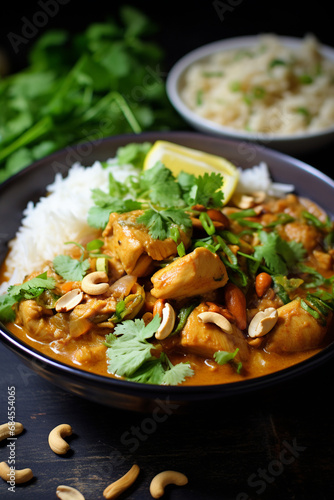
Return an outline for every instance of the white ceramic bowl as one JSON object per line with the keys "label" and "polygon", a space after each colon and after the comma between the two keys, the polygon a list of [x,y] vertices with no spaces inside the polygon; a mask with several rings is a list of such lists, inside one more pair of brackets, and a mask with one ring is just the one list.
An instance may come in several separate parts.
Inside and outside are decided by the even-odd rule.
{"label": "white ceramic bowl", "polygon": [[[258,44],[261,35],[238,37],[222,40],[208,44],[196,49],[182,57],[172,68],[167,76],[166,87],[168,96],[172,104],[183,118],[194,128],[202,132],[233,139],[255,142],[262,145],[290,154],[301,154],[315,150],[330,143],[334,138],[334,123],[330,128],[315,132],[308,132],[289,135],[280,135],[260,133],[255,133],[234,129],[230,127],[223,126],[200,116],[189,108],[180,97],[180,91],[183,76],[190,65],[215,53],[235,49],[254,46]],[[298,48],[303,41],[298,38],[278,36],[280,43],[292,48]],[[328,46],[321,45],[321,53],[327,58],[334,61],[334,49]]]}

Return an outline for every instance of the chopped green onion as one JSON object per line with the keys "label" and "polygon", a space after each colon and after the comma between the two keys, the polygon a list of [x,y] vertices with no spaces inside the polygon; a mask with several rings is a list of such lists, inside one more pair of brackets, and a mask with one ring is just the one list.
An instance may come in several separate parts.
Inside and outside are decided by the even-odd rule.
{"label": "chopped green onion", "polygon": [[278,225],[282,225],[286,224],[295,220],[295,218],[288,214],[284,213],[280,213],[277,217],[277,220],[271,222],[266,225],[265,228],[270,228],[275,227]]}
{"label": "chopped green onion", "polygon": [[228,246],[224,240],[218,235],[217,234],[216,238],[221,248],[228,258],[232,265],[236,266],[238,265],[238,261],[236,256]]}
{"label": "chopped green onion", "polygon": [[254,209],[244,209],[246,210],[242,210],[229,214],[229,218],[233,220],[244,219],[242,218],[249,217],[253,217],[257,216],[257,215]]}
{"label": "chopped green onion", "polygon": [[287,62],[282,59],[277,58],[270,61],[269,66],[270,69],[275,67],[278,66],[286,66],[287,64]]}
{"label": "chopped green onion", "polygon": [[170,335],[171,336],[172,336],[178,333],[183,329],[190,314],[195,308],[198,304],[197,302],[194,302],[189,305],[181,308],[178,314],[178,321],[179,319],[177,326],[174,330]]}
{"label": "chopped green onion", "polygon": [[313,83],[313,79],[310,75],[306,74],[298,76],[298,79],[301,84],[311,84]]}
{"label": "chopped green onion", "polygon": [[312,308],[313,307],[310,307],[308,303],[303,299],[301,299],[300,304],[301,302],[301,307],[312,316],[316,319],[319,320],[320,318],[320,313]]}
{"label": "chopped green onion", "polygon": [[177,250],[179,257],[183,257],[186,253],[184,244],[181,240],[181,242],[178,246],[177,244]]}
{"label": "chopped green onion", "polygon": [[207,213],[208,212],[201,212],[199,218],[200,221],[204,229],[207,233],[207,234],[211,236],[212,235],[215,233],[215,227],[212,220],[211,219]]}
{"label": "chopped green onion", "polygon": [[197,92],[196,98],[196,102],[197,106],[201,106],[203,103],[203,90],[201,89],[200,88]]}

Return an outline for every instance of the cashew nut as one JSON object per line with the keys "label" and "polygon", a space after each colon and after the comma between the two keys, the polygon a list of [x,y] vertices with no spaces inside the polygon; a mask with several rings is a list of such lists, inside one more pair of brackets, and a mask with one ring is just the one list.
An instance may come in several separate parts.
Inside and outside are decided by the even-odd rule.
{"label": "cashew nut", "polygon": [[62,500],[85,500],[84,496],[76,489],[72,487],[64,485],[59,485],[57,488],[56,493],[57,497],[61,499]]}
{"label": "cashew nut", "polygon": [[121,493],[131,486],[139,475],[140,469],[138,465],[134,464],[131,468],[126,474],[116,481],[107,486],[103,492],[103,496],[108,500],[117,498]]}
{"label": "cashew nut", "polygon": [[66,454],[69,449],[70,449],[70,445],[62,438],[65,436],[70,436],[72,433],[72,429],[70,425],[66,424],[60,424],[53,429],[49,434],[48,438],[48,442],[50,447],[54,453],[62,455],[62,454]]}
{"label": "cashew nut", "polygon": [[162,320],[160,325],[156,333],[155,334],[155,338],[159,340],[162,340],[169,336],[173,330],[175,323],[176,316],[173,307],[168,303],[166,303],[163,308],[162,311]]}
{"label": "cashew nut", "polygon": [[226,333],[231,334],[233,333],[233,328],[231,323],[221,314],[215,312],[207,311],[208,312],[203,312],[199,314],[198,313],[198,317],[202,322],[207,323],[213,323],[221,329]]}
{"label": "cashew nut", "polygon": [[83,293],[81,290],[77,289],[73,289],[65,294],[61,297],[59,298],[55,304],[55,308],[57,312],[67,312],[73,309],[82,301],[83,297]]}
{"label": "cashew nut", "polygon": [[108,277],[107,273],[101,271],[97,271],[88,274],[84,277],[81,283],[81,289],[86,293],[90,295],[99,295],[107,292],[109,288]]}
{"label": "cashew nut", "polygon": [[31,469],[30,468],[20,469],[22,470],[15,469],[11,469],[8,464],[7,462],[1,462],[0,465],[0,477],[4,480],[8,482],[13,474],[15,477],[15,484],[19,484],[24,483],[32,479],[33,478],[33,474]]}
{"label": "cashew nut", "polygon": [[163,496],[165,487],[170,484],[174,484],[178,486],[182,486],[188,483],[188,478],[182,473],[170,470],[168,470],[160,473],[155,476],[152,480],[150,484],[150,492],[153,498],[157,499]]}
{"label": "cashew nut", "polygon": [[23,432],[24,428],[22,424],[18,422],[12,423],[11,422],[0,425],[0,441],[1,441],[9,437],[17,435]]}
{"label": "cashew nut", "polygon": [[260,311],[254,316],[249,325],[248,331],[248,335],[253,338],[261,337],[267,334],[275,325],[278,319],[278,314],[276,308],[270,307],[262,311]]}

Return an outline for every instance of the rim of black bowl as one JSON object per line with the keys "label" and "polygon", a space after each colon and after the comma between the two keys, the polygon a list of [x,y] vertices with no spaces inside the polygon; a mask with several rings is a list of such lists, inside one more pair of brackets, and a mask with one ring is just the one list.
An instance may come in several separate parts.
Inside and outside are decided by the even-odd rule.
{"label": "rim of black bowl", "polygon": [[[305,374],[330,360],[334,355],[334,342],[330,344],[314,355],[298,363],[278,371],[261,376],[234,382],[210,385],[190,385],[168,386],[138,383],[97,374],[66,364],[42,353],[17,337],[4,325],[0,321],[0,336],[5,346],[29,363],[33,361],[35,365],[32,369],[36,371],[46,371],[70,377],[73,381],[78,380],[92,383],[119,393],[136,396],[143,396],[150,399],[161,396],[171,396],[175,399],[188,401],[210,399],[240,394],[273,386]],[[178,131],[145,132],[138,134],[124,134],[78,144],[70,147],[72,151],[87,144],[94,145],[113,145],[116,149],[121,145],[131,142],[136,142],[162,140],[191,140],[200,138],[208,144],[225,145],[232,147],[238,145],[240,141],[228,138],[220,138],[207,135],[198,132]],[[287,162],[327,183],[334,191],[334,180],[314,167],[288,155],[262,145],[242,143],[268,158],[261,159],[266,162],[269,158]],[[63,156],[69,149],[64,148],[28,166],[0,185],[0,193],[20,178],[37,169],[47,161],[51,161]]]}

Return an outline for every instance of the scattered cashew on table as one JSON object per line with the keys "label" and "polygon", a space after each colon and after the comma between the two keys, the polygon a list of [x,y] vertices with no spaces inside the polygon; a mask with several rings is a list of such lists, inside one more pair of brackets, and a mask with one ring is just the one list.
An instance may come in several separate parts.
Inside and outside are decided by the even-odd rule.
{"label": "scattered cashew on table", "polygon": [[54,453],[62,455],[66,454],[70,448],[70,445],[65,441],[64,437],[72,435],[72,427],[68,424],[60,424],[53,429],[49,434],[48,441],[50,447]]}
{"label": "scattered cashew on table", "polygon": [[[188,483],[188,478],[183,474],[179,472],[170,470],[166,470],[157,474],[152,480],[150,484],[150,492],[152,497],[156,499],[161,498],[164,494],[167,485],[171,484],[182,486]],[[127,473],[117,480],[108,485],[103,492],[103,496],[108,500],[113,500],[119,496],[135,482],[140,472],[139,466],[135,463]],[[48,442],[51,449],[55,453],[61,455],[65,455],[71,446],[63,438],[72,435],[72,427],[68,424],[60,424],[50,431],[48,438]],[[61,500],[86,500],[81,492],[75,488],[67,485],[58,485],[56,492],[57,497]],[[0,425],[0,441],[23,432],[24,428],[21,423],[16,422],[11,425],[7,423]],[[15,484],[21,484],[27,482],[33,478],[33,471],[29,468],[19,470],[15,468]],[[0,477],[7,482],[12,472],[7,462],[0,462]]]}

